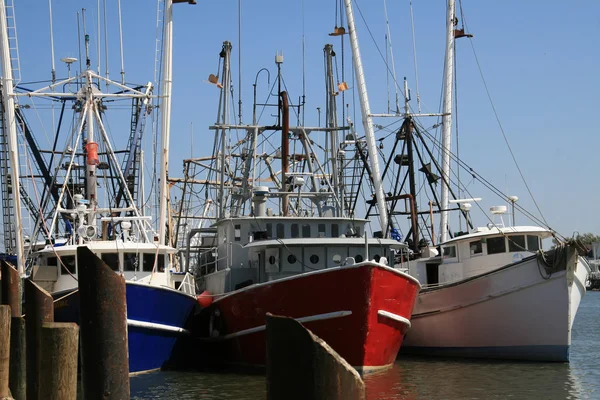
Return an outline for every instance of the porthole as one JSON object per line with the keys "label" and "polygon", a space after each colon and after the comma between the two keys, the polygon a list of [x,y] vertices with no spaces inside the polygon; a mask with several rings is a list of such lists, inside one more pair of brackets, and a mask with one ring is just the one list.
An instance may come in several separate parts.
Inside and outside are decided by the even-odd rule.
{"label": "porthole", "polygon": [[310,256],[310,260],[312,264],[317,264],[319,261],[319,256],[314,254]]}
{"label": "porthole", "polygon": [[270,256],[269,259],[269,263],[272,265],[274,265],[276,261],[276,258],[274,256]]}
{"label": "porthole", "polygon": [[295,255],[291,254],[290,254],[287,258],[288,263],[292,264],[296,263],[297,259]]}
{"label": "porthole", "polygon": [[359,254],[360,255],[356,255],[355,257],[355,261],[358,263],[362,262],[364,260],[363,256]]}
{"label": "porthole", "polygon": [[379,262],[381,257],[379,254],[375,254],[373,258],[375,262]]}
{"label": "porthole", "polygon": [[338,265],[340,264],[342,260],[342,256],[338,254],[336,254],[332,257],[332,261],[336,264]]}

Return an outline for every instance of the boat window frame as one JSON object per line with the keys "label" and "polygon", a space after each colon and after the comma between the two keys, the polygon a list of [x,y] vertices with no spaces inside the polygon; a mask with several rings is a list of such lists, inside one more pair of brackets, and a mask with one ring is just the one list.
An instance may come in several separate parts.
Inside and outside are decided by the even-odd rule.
{"label": "boat window frame", "polygon": [[290,228],[291,232],[291,238],[300,238],[300,229],[299,224],[295,223],[292,223]]}
{"label": "boat window frame", "polygon": [[[508,252],[512,253],[515,252],[527,251],[527,247],[526,236],[525,234],[513,234],[515,235],[510,235],[507,237],[508,245]],[[517,243],[514,239],[519,237],[522,238],[523,242],[522,245]],[[516,250],[512,250],[516,248],[519,248]]]}
{"label": "boat window frame", "polygon": [[[445,260],[450,260],[455,259],[458,257],[458,253],[456,244],[454,244],[450,245],[442,246],[442,259]],[[453,252],[450,252],[450,254],[446,254],[446,249],[453,249]]]}
{"label": "boat window frame", "polygon": [[[76,257],[75,255],[62,255],[64,256],[60,256],[60,260],[59,262],[57,257],[57,263],[60,263],[60,267],[61,275],[76,275],[78,270],[77,266]],[[72,270],[67,267],[67,262],[65,261],[69,261],[71,260],[73,261],[72,266]]]}
{"label": "boat window frame", "polygon": [[281,239],[285,238],[285,225],[282,223],[277,223],[276,226],[276,237],[277,239]]}
{"label": "boat window frame", "polygon": [[[537,235],[526,234],[526,238],[527,250],[531,252],[536,252],[542,248],[541,243],[541,237]],[[537,247],[536,249],[531,249],[529,245],[530,245],[529,239],[531,239],[529,238],[536,239],[536,243]]]}
{"label": "boat window frame", "polygon": [[307,223],[303,224],[302,223],[301,232],[302,238],[310,238],[311,236],[311,225]]}
{"label": "boat window frame", "polygon": [[[139,253],[135,252],[124,252],[123,255],[123,272],[138,272],[139,270],[140,265],[139,258]],[[132,257],[132,255],[134,260],[131,264],[133,267],[133,269],[129,269],[128,266],[128,261],[129,261],[128,257]],[[137,261],[137,269],[136,266],[136,259]]]}
{"label": "boat window frame", "polygon": [[[502,236],[493,236],[495,237],[490,237],[486,238],[486,243],[487,253],[488,255],[499,254],[507,253],[506,237]],[[503,246],[503,250],[502,251],[498,251],[490,252],[490,241],[494,241],[498,239],[502,239]],[[500,243],[500,241],[497,242]]]}
{"label": "boat window frame", "polygon": [[[479,240],[470,241],[468,242],[469,250],[470,257],[476,257],[482,255],[483,255],[483,243],[480,238]],[[478,244],[478,250],[480,251],[473,252],[472,247],[473,245],[477,246]]]}

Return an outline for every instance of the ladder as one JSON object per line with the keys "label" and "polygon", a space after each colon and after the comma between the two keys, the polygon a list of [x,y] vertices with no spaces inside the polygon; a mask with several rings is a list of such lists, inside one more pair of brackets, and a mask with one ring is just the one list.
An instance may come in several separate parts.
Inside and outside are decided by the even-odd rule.
{"label": "ladder", "polygon": [[7,27],[7,33],[9,45],[9,50],[13,80],[13,87],[15,87],[19,84],[21,80],[20,61],[18,45],[17,28],[14,4],[14,0],[5,0],[5,8]]}
{"label": "ladder", "polygon": [[13,190],[10,168],[8,144],[8,138],[6,129],[4,107],[2,102],[0,102],[0,182],[2,213],[2,220],[4,240],[4,251],[8,253],[14,253],[16,245],[15,231],[14,226],[14,206],[12,192],[12,188]]}

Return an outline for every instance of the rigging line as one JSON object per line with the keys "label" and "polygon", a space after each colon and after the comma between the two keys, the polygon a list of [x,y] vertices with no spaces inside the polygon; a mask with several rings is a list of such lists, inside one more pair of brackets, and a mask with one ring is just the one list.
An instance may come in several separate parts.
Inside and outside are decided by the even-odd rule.
{"label": "rigging line", "polygon": [[[373,34],[370,29],[362,12],[362,11],[358,5],[358,0],[353,0],[353,1],[370,36],[381,58],[385,62],[385,57],[382,52],[375,39]],[[390,69],[389,65],[385,64],[387,69],[392,75],[392,79],[395,85],[396,90],[402,90],[397,80],[394,72]],[[393,61],[393,54],[392,59]]]}
{"label": "rigging line", "polygon": [[[456,137],[456,155],[457,159],[460,159],[459,150],[459,138],[458,99],[457,67],[457,62],[456,41],[453,41],[454,51],[453,50],[454,60],[453,64],[454,74],[454,100],[453,104],[454,108],[454,118]],[[457,186],[458,192],[458,197],[461,198],[460,175],[460,168],[457,168],[456,174],[459,185]],[[462,214],[459,213],[459,230],[462,230]]]}
{"label": "rigging line", "polygon": [[[488,181],[462,160],[458,159],[454,153],[450,152],[450,157],[459,163],[461,168],[463,168],[468,171],[471,175],[485,186],[485,187],[505,201],[509,201],[506,194],[505,194]],[[545,221],[543,221],[520,205],[515,204],[515,208],[525,215],[527,217],[534,222],[546,227],[548,229],[554,231]],[[441,144],[436,139],[432,137],[430,133],[425,131],[424,134],[429,137],[429,138],[436,147],[441,147]],[[472,197],[464,185],[463,188],[467,193],[468,195]],[[451,172],[455,175],[455,171]]]}
{"label": "rigging line", "polygon": [[51,58],[51,69],[52,83],[56,83],[55,61],[54,47],[53,26],[52,4],[52,0],[48,0],[49,10],[49,22],[50,36]]}
{"label": "rigging line", "polygon": [[417,96],[417,100],[418,112],[421,113],[421,104],[419,88],[418,70],[417,61],[417,56],[415,28],[413,10],[412,0],[410,0],[410,10],[411,24],[412,32],[413,54],[413,59],[415,74],[415,84]]}
{"label": "rigging line", "polygon": [[[391,32],[387,10],[387,2],[388,1],[384,0],[383,5],[384,3],[384,9],[386,25],[387,34],[386,53],[386,57],[387,59],[388,42],[389,44],[389,50],[392,66],[392,76],[395,83],[396,81],[396,74],[395,63],[393,53],[392,41],[391,36]],[[395,100],[396,112],[399,112],[400,108],[399,103],[398,88],[395,84]],[[386,66],[389,65],[386,58]],[[388,85],[388,92],[389,90],[389,83]]]}
{"label": "rigging line", "polygon": [[106,0],[103,0],[104,33],[105,55],[105,76],[107,80],[106,83],[105,81],[107,92],[109,88],[109,69],[108,48],[108,41],[107,26],[106,9],[107,11],[106,4]]}
{"label": "rigging line", "polygon": [[[527,190],[536,208],[545,224],[548,226],[548,223],[545,218],[530,188],[518,163],[515,155],[511,147],[506,134],[502,125],[497,111],[492,99],[491,94],[489,90],[486,82],[478,59],[472,39],[469,39],[480,75],[487,95],[489,101],[495,116],[497,122],[505,142],[507,146],[512,159]],[[466,26],[466,20],[465,23]]]}
{"label": "rigging line", "polygon": [[[101,5],[101,0],[97,0],[97,38],[96,42],[97,48],[97,71],[98,75],[101,75],[101,8],[100,3]],[[100,88],[100,81],[98,77],[98,88]]]}
{"label": "rigging line", "polygon": [[121,72],[120,71],[121,77],[121,82],[124,86],[125,82],[124,59],[123,52],[123,36],[122,23],[121,4],[121,0],[117,0],[118,8],[118,14],[119,28],[120,50]]}
{"label": "rigging line", "polygon": [[241,0],[238,0],[238,69],[239,67],[238,76],[238,114],[239,124],[242,125],[242,62],[242,38],[241,40],[242,32],[242,21]]}

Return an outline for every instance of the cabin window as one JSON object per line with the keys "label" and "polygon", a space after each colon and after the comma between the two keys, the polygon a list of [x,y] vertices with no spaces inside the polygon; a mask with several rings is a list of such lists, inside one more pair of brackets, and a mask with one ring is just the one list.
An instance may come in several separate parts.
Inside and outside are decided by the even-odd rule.
{"label": "cabin window", "polygon": [[138,262],[138,258],[136,253],[124,253],[123,255],[124,267],[124,271],[128,272],[137,271]]}
{"label": "cabin window", "polygon": [[529,251],[534,252],[540,249],[540,243],[539,238],[540,237],[536,236],[527,235],[527,247]]}
{"label": "cabin window", "polygon": [[324,224],[318,224],[318,237],[325,237],[326,235],[326,225]]}
{"label": "cabin window", "polygon": [[446,246],[448,247],[443,247],[443,258],[455,258],[456,256],[456,246]]}
{"label": "cabin window", "polygon": [[338,254],[334,254],[332,258],[332,261],[337,265],[341,264],[342,258],[342,256]]}
{"label": "cabin window", "polygon": [[332,224],[331,227],[331,237],[339,237],[339,228],[338,224]]}
{"label": "cabin window", "polygon": [[61,274],[66,275],[74,274],[76,273],[76,269],[75,256],[64,256],[60,258],[61,268]]}
{"label": "cabin window", "polygon": [[317,264],[319,261],[319,256],[315,254],[314,254],[309,257],[311,258],[309,258],[312,264]]}
{"label": "cabin window", "polygon": [[359,254],[354,257],[355,258],[355,262],[358,263],[362,262],[364,259],[362,255]]}
{"label": "cabin window", "polygon": [[237,241],[241,241],[241,225],[237,224],[238,225],[234,225],[234,240]]}
{"label": "cabin window", "polygon": [[297,262],[297,258],[294,254],[290,254],[287,258],[288,263],[293,264]]}
{"label": "cabin window", "polygon": [[490,254],[494,254],[506,252],[506,248],[505,239],[504,237],[496,237],[492,238],[488,238],[487,241],[487,253]]}
{"label": "cabin window", "polygon": [[483,253],[482,252],[482,244],[480,240],[476,241],[474,241],[469,243],[470,250],[470,254],[471,256],[479,254]]}
{"label": "cabin window", "polygon": [[156,271],[160,272],[164,272],[164,255],[159,253],[157,261],[154,253],[143,253],[143,271],[148,272],[152,272],[154,267],[155,261],[156,259]]}
{"label": "cabin window", "polygon": [[381,258],[382,257],[378,254],[375,254],[373,258],[374,261],[379,263],[379,262]]}
{"label": "cabin window", "polygon": [[311,236],[311,228],[309,224],[303,224],[302,227],[302,237],[305,238],[310,238]]}
{"label": "cabin window", "polygon": [[291,237],[294,238],[298,238],[299,236],[299,228],[298,224],[292,224],[291,227]]}
{"label": "cabin window", "polygon": [[57,257],[48,257],[46,261],[46,265],[49,266],[57,266]]}
{"label": "cabin window", "polygon": [[107,265],[114,271],[118,271],[119,269],[119,258],[117,253],[102,253],[101,256],[102,261]]}
{"label": "cabin window", "polygon": [[525,243],[525,236],[523,235],[512,235],[508,237],[509,248],[509,252],[515,252],[524,251],[526,250]]}
{"label": "cabin window", "polygon": [[266,226],[266,230],[267,238],[271,238],[272,236],[272,225],[271,223],[267,223]]}
{"label": "cabin window", "polygon": [[285,233],[284,224],[280,223],[279,222],[276,226],[276,231],[277,238],[283,238],[285,237]]}

